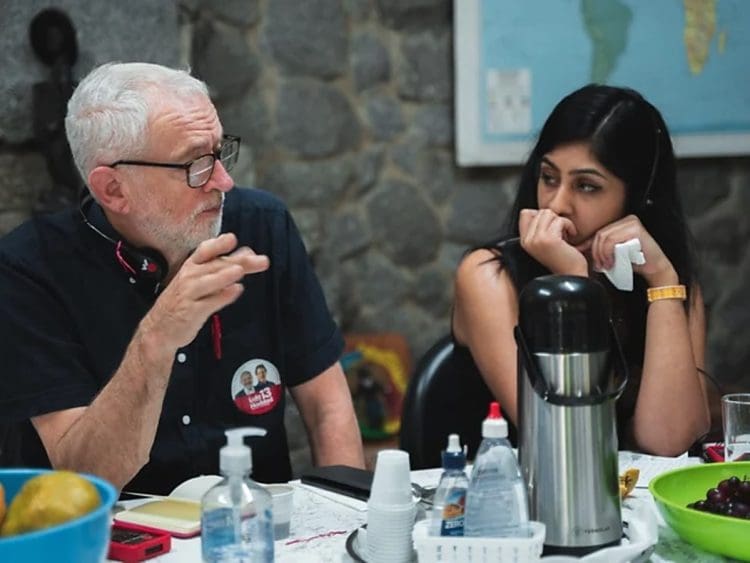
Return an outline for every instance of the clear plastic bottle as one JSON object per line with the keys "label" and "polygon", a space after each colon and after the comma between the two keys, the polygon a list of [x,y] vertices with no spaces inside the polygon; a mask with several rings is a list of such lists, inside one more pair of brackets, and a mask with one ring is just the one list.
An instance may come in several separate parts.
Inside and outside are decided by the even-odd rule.
{"label": "clear plastic bottle", "polygon": [[461,448],[458,434],[450,434],[448,438],[448,445],[442,456],[443,472],[434,496],[430,529],[430,535],[437,536],[464,536],[464,513],[467,489],[470,482],[464,470],[466,463],[465,451]]}
{"label": "clear plastic bottle", "polygon": [[249,477],[252,467],[251,449],[243,444],[243,436],[254,435],[263,436],[267,431],[257,428],[239,428],[225,431],[228,445],[220,449],[220,469],[224,478],[204,494],[201,503],[201,544],[203,561],[207,563],[232,562],[237,563],[269,563],[274,561],[274,544],[271,494]]}
{"label": "clear plastic bottle", "polygon": [[507,438],[508,432],[507,423],[501,416],[498,402],[492,402],[488,416],[482,424],[482,439],[474,464],[467,493],[464,535],[474,537],[525,537],[529,535],[528,500],[526,486],[520,472],[516,457]]}

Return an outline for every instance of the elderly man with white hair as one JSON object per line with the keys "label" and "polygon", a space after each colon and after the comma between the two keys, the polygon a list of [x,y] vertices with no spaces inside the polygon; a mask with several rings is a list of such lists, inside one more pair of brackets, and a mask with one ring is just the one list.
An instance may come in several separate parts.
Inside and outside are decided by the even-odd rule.
{"label": "elderly man with white hair", "polygon": [[[239,156],[241,139],[225,134],[204,83],[185,72],[151,64],[129,63],[100,65],[81,81],[69,103],[66,129],[72,152],[89,192],[78,208],[30,220],[0,240],[0,338],[4,367],[0,376],[0,422],[17,423],[24,465],[74,469],[100,475],[121,488],[164,494],[189,477],[218,472],[218,455],[226,429],[247,426],[264,427],[269,434],[253,440],[254,477],[261,481],[286,481],[292,477],[284,423],[285,389],[289,389],[303,416],[316,464],[363,465],[362,444],[349,392],[339,360],[344,341],[331,315],[296,227],[286,207],[272,195],[255,189],[235,188],[229,173]],[[262,364],[272,386],[237,398],[242,374]]]}

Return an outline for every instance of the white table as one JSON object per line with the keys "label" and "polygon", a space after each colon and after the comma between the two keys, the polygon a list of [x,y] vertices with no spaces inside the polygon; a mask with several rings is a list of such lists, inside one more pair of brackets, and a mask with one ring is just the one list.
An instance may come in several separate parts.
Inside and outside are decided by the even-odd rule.
{"label": "white table", "polygon": [[[275,542],[275,557],[277,562],[302,563],[327,563],[332,561],[349,562],[353,561],[346,552],[346,541],[349,535],[366,522],[366,503],[358,500],[303,485],[297,481],[292,481],[295,491],[290,538]],[[697,460],[656,458],[620,452],[620,467],[640,467],[642,474],[638,487],[627,502],[649,503],[657,517],[659,540],[649,561],[657,563],[677,561],[725,562],[731,560],[699,551],[683,541],[667,527],[659,514],[647,488],[648,480],[652,475],[671,468],[692,463]],[[201,563],[201,545],[199,536],[191,539],[172,539],[172,549],[168,554],[149,560],[157,563]],[[427,486],[436,485],[442,469],[432,469],[412,472],[413,482]],[[126,501],[132,504],[139,501]]]}
{"label": "white table", "polygon": [[[291,523],[290,538],[276,541],[274,547],[276,562],[313,562],[352,561],[347,555],[345,547],[347,536],[366,522],[366,506],[365,502],[306,486],[297,481],[289,483],[295,488]],[[149,560],[158,563],[198,563],[202,562],[200,536],[187,539],[172,538],[171,552]],[[124,501],[125,506],[133,506],[147,500]],[[430,482],[436,482],[439,477],[438,473]]]}

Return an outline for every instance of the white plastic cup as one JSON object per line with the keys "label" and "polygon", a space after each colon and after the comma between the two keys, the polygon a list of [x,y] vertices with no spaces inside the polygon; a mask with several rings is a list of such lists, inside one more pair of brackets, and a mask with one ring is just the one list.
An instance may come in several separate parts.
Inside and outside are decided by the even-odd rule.
{"label": "white plastic cup", "polygon": [[722,396],[722,415],[724,434],[724,442],[725,461],[750,461],[750,393],[735,393]]}
{"label": "white plastic cup", "polygon": [[406,451],[391,449],[378,452],[368,505],[385,506],[396,506],[413,505],[411,487],[409,457]]}
{"label": "white plastic cup", "polygon": [[265,487],[272,496],[272,508],[273,518],[274,540],[284,539],[289,537],[290,533],[290,528],[293,505],[294,489],[292,486],[283,484],[270,484]]}
{"label": "white plastic cup", "polygon": [[410,563],[413,559],[412,533],[416,512],[416,507],[414,503],[397,507],[388,507],[368,504],[367,527],[367,563]]}
{"label": "white plastic cup", "polygon": [[373,505],[368,504],[367,519],[368,529],[377,529],[389,533],[397,533],[409,532],[415,522],[416,512],[416,504],[402,505],[398,507],[389,507]]}

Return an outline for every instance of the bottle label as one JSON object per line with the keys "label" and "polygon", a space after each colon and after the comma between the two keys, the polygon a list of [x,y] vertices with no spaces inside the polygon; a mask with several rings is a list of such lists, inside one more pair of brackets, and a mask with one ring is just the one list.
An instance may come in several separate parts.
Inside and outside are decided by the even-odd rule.
{"label": "bottle label", "polygon": [[466,494],[466,488],[453,488],[447,493],[442,511],[440,536],[464,536],[464,521]]}
{"label": "bottle label", "polygon": [[201,539],[203,560],[209,562],[249,560],[263,562],[272,562],[274,557],[273,544],[272,515],[270,508],[258,513],[246,514],[235,521],[237,516],[231,508],[220,508],[203,513]]}

